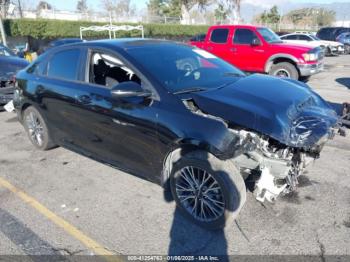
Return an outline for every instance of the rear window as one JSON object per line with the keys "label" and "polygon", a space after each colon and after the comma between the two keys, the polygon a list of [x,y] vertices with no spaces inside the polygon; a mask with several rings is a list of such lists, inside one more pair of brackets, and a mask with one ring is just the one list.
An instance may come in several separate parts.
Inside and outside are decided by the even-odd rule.
{"label": "rear window", "polygon": [[80,50],[78,49],[69,49],[71,50],[67,50],[59,52],[55,54],[54,54],[49,63],[48,74],[49,77],[57,78],[61,78],[67,80],[77,80],[78,71],[79,65]]}
{"label": "rear window", "polygon": [[228,38],[229,33],[229,29],[225,29],[221,28],[223,29],[214,29],[211,34],[211,42],[216,43],[226,43]]}

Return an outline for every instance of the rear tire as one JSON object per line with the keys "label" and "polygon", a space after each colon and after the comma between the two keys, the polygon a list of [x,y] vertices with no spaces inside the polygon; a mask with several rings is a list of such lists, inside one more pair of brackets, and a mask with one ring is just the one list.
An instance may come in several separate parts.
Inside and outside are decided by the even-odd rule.
{"label": "rear tire", "polygon": [[299,78],[299,73],[296,67],[292,64],[288,62],[280,62],[282,63],[273,64],[271,67],[269,74],[275,76],[283,78],[290,78],[296,80],[300,79]]}
{"label": "rear tire", "polygon": [[246,200],[246,189],[244,181],[240,173],[231,161],[222,161],[209,153],[202,151],[195,151],[182,156],[174,165],[171,171],[170,178],[170,186],[173,197],[179,209],[185,216],[198,225],[206,229],[213,230],[222,228],[237,217]]}
{"label": "rear tire", "polygon": [[23,124],[29,138],[31,142],[37,149],[45,151],[55,147],[55,145],[52,140],[49,133],[47,126],[44,119],[40,113],[35,107],[31,106],[27,108],[26,108],[23,114]]}

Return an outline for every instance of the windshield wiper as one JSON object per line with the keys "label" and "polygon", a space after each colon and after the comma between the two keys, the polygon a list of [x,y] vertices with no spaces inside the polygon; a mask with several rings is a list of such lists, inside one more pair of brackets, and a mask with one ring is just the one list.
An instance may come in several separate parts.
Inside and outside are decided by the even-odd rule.
{"label": "windshield wiper", "polygon": [[175,92],[172,93],[174,94],[182,94],[196,92],[205,91],[209,89],[206,88],[198,87],[194,87],[192,88],[188,88],[179,90]]}
{"label": "windshield wiper", "polygon": [[242,77],[245,75],[238,73],[230,72],[226,72],[222,74],[224,75],[222,76],[229,76],[238,77]]}

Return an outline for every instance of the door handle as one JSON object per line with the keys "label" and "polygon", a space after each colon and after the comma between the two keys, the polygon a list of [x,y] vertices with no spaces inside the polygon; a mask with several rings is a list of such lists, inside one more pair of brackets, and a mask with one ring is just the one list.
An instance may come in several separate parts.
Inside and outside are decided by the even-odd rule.
{"label": "door handle", "polygon": [[237,48],[230,48],[231,53],[232,52],[236,52],[237,50]]}
{"label": "door handle", "polygon": [[79,95],[81,96],[76,96],[76,100],[80,103],[85,104],[90,104],[92,100],[90,96],[86,95]]}
{"label": "door handle", "polygon": [[213,49],[213,47],[207,47],[207,50],[212,51]]}

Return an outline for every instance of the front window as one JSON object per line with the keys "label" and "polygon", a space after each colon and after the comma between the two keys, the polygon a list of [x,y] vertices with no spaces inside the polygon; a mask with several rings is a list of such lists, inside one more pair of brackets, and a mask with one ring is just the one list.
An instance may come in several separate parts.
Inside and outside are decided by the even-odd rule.
{"label": "front window", "polygon": [[193,90],[218,88],[238,80],[238,78],[245,75],[240,70],[209,53],[203,50],[179,44],[164,43],[157,45],[150,45],[139,47],[132,47],[127,50],[130,56],[132,57],[140,64],[155,78],[167,88],[171,93]]}
{"label": "front window", "polygon": [[248,29],[236,29],[234,34],[233,43],[238,44],[248,44],[248,45],[252,44],[253,40],[254,39],[258,37],[256,35],[252,30]]}
{"label": "front window", "polygon": [[109,54],[105,53],[98,52],[94,52],[91,56],[90,62],[89,75],[89,83],[96,84],[111,89],[120,83],[128,81],[133,81],[142,84],[140,78],[129,68],[118,58]]}
{"label": "front window", "polygon": [[281,41],[280,37],[270,29],[268,28],[257,28],[258,33],[259,32],[266,42],[271,43],[281,43],[284,41]]}

